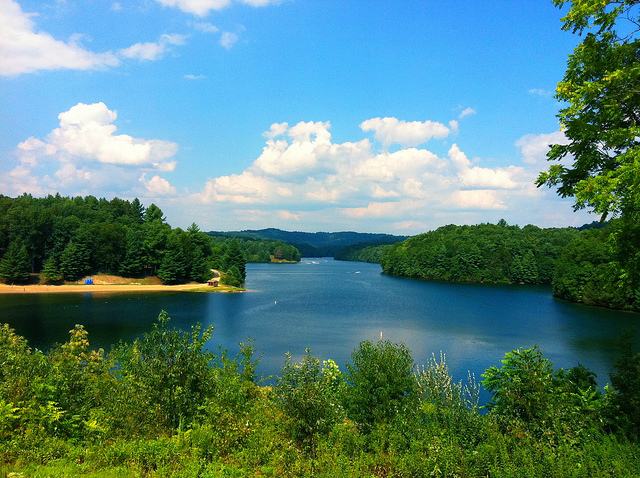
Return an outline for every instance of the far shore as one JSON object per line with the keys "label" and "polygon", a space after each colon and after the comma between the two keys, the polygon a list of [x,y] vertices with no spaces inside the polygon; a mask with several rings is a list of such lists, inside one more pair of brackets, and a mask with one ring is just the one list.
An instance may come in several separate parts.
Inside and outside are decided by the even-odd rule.
{"label": "far shore", "polygon": [[205,283],[190,283],[186,284],[172,285],[150,284],[106,284],[84,285],[80,284],[46,285],[41,284],[31,285],[16,285],[0,284],[0,294],[8,294],[75,293],[111,293],[134,292],[169,292],[173,291],[184,292],[234,292],[243,291],[244,289],[222,286],[215,287],[209,286]]}

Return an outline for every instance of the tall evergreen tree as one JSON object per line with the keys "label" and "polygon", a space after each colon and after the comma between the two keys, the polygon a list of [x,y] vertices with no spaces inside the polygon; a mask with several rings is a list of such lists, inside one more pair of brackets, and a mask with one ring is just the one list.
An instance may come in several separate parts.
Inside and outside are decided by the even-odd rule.
{"label": "tall evergreen tree", "polygon": [[18,282],[26,282],[29,278],[31,262],[25,245],[20,246],[18,242],[14,241],[10,245],[7,251],[0,262],[0,279],[5,282],[9,283]]}

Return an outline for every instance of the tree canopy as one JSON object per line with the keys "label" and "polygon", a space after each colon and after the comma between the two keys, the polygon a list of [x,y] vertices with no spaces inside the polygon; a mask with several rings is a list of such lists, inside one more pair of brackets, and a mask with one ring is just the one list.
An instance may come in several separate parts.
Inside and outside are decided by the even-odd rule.
{"label": "tree canopy", "polygon": [[554,162],[547,171],[541,173],[536,185],[557,186],[561,197],[575,197],[575,209],[589,208],[605,218],[609,216],[626,216],[637,221],[640,210],[640,61],[638,54],[640,50],[638,0],[553,0],[557,6],[572,5],[564,19],[563,29],[582,34],[589,30],[569,58],[564,78],[558,84],[555,97],[565,105],[558,115],[563,132],[568,140],[567,144],[553,144],[547,159]]}

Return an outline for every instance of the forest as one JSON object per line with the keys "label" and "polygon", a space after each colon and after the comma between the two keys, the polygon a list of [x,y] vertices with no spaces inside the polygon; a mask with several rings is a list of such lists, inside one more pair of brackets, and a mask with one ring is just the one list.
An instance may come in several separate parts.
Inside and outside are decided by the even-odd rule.
{"label": "forest", "polygon": [[[640,475],[640,375],[640,353],[633,351],[630,335],[620,342],[619,357],[605,391],[598,387],[593,373],[579,364],[568,370],[555,368],[538,347],[510,351],[483,373],[479,384],[472,375],[466,381],[454,382],[442,353],[423,364],[415,364],[407,346],[386,341],[360,343],[343,368],[331,360],[319,360],[308,351],[297,361],[287,354],[277,377],[257,378],[253,340],[240,344],[236,356],[221,348],[207,350],[214,329],[195,325],[189,332],[172,328],[164,311],[150,330],[132,343],[120,342],[108,351],[91,349],[88,331],[78,324],[70,332],[69,341],[44,352],[32,348],[7,325],[0,326],[0,470],[1,476],[175,477],[306,476],[329,477],[345,476],[554,477],[631,477]],[[484,407],[478,401],[481,386],[491,395]]]}
{"label": "forest", "polygon": [[[638,258],[631,261],[638,246],[623,239],[626,230],[618,219],[604,224],[587,225],[581,230],[573,228],[543,229],[530,225],[524,227],[508,226],[504,220],[496,224],[483,224],[472,226],[445,226],[392,245],[361,244],[343,248],[337,256],[345,260],[360,260],[380,263],[384,272],[394,276],[433,280],[522,284],[552,284],[553,294],[563,299],[616,309],[640,311],[640,292],[635,275],[629,274],[630,265],[637,264]],[[619,252],[623,244],[626,250]]]}
{"label": "forest", "polygon": [[220,270],[227,285],[240,285],[246,280],[246,262],[299,261],[301,255],[294,247],[279,241],[255,241],[213,236],[202,232],[195,223],[185,230],[168,225],[162,211],[154,203],[145,209],[138,199],[128,201],[116,198],[109,201],[91,196],[70,198],[57,195],[38,198],[25,194],[14,199],[0,195],[0,280],[9,283],[25,283],[32,279],[31,274],[39,273],[39,280],[44,283],[58,283],[77,280],[87,275],[100,272],[128,277],[157,276],[165,285],[192,281],[204,282],[211,278],[211,269]]}

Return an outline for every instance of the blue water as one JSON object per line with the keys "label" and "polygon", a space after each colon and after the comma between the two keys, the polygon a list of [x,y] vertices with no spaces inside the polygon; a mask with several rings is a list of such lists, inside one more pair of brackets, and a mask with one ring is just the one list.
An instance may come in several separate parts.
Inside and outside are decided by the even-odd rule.
{"label": "blue water", "polygon": [[640,325],[640,315],[573,304],[553,298],[549,287],[425,282],[391,277],[381,274],[380,265],[306,258],[300,264],[249,264],[246,287],[251,291],[239,294],[197,293],[164,293],[0,295],[0,322],[7,322],[34,347],[45,349],[68,340],[68,332],[76,323],[85,325],[92,346],[108,349],[121,340],[130,341],[148,331],[162,309],[169,313],[173,325],[187,330],[197,322],[215,327],[210,349],[221,344],[233,354],[238,352],[238,342],[255,339],[256,355],[261,357],[258,372],[266,376],[279,373],[287,351],[298,360],[308,347],[316,358],[335,360],[342,368],[361,341],[386,339],[407,344],[417,364],[424,364],[432,354],[443,352],[455,380],[466,380],[469,371],[480,381],[483,370],[493,365],[498,366],[505,353],[516,348],[539,345],[545,355],[558,367],[570,367],[581,363],[596,373],[601,387],[606,383],[616,356],[616,342],[622,331]]}

